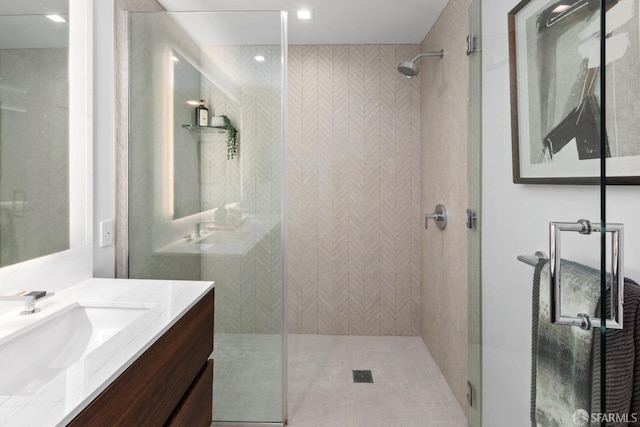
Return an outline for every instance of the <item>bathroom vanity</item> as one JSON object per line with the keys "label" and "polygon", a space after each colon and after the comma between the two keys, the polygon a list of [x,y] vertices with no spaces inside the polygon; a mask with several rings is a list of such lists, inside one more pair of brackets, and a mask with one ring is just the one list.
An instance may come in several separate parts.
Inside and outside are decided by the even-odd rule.
{"label": "bathroom vanity", "polygon": [[211,424],[213,363],[208,359],[213,349],[213,326],[214,290],[211,282],[99,279],[90,279],[37,303],[38,313],[21,316],[18,309],[0,317],[0,364],[9,368],[0,385],[0,425],[7,426],[35,425],[40,426],[207,426]]}

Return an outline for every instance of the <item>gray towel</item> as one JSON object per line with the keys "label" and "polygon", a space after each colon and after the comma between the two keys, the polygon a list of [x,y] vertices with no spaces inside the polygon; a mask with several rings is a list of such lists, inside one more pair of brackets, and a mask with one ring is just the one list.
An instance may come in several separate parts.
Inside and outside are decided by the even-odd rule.
{"label": "gray towel", "polygon": [[[606,334],[606,415],[611,420],[625,420],[621,422],[608,422],[607,426],[611,427],[630,426],[640,426],[640,287],[636,282],[625,278],[624,291],[623,330],[617,330],[607,329]],[[600,345],[601,339],[599,330],[594,330],[593,389],[592,413],[600,413],[600,356]],[[607,293],[607,317],[610,317],[610,293]],[[600,422],[592,425],[600,426]],[[598,313],[601,308],[598,304]]]}
{"label": "gray towel", "polygon": [[[532,371],[531,414],[532,426],[563,427],[575,425],[573,416],[581,408],[589,414],[600,413],[600,330],[586,331],[576,327],[550,325],[549,316],[549,269],[547,260],[543,260],[535,267],[533,288],[532,333]],[[640,426],[640,287],[630,279],[625,279],[624,330],[606,330],[606,373],[607,381],[606,416],[630,421],[626,422],[608,422],[607,426]],[[561,266],[563,314],[573,315],[585,312],[594,317],[599,317],[600,271],[564,259]],[[610,296],[606,295],[608,308]],[[599,422],[592,424],[599,426]]]}
{"label": "gray towel", "polygon": [[[591,401],[591,367],[592,333],[575,327],[552,325],[550,321],[549,286],[550,281],[548,261],[544,260],[535,267],[533,286],[532,335],[531,421],[533,427],[565,427],[574,425],[573,415],[579,408],[589,412]],[[562,292],[562,313],[575,315],[581,313],[594,314],[598,301],[600,276],[599,272],[579,264],[563,260],[561,266]]]}

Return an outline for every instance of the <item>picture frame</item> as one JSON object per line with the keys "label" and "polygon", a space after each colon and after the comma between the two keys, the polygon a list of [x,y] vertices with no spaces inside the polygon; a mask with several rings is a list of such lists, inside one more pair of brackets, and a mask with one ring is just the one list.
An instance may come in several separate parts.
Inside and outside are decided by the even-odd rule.
{"label": "picture frame", "polygon": [[607,37],[606,100],[606,130],[603,146],[600,136],[600,81],[599,0],[523,0],[508,13],[508,26],[513,182],[519,184],[600,184],[600,158],[602,152],[606,157],[606,184],[640,185],[640,122],[637,114],[636,99],[640,99],[640,85],[631,83],[640,66],[640,58],[635,53],[640,47],[639,2],[624,0],[608,0],[607,25],[616,31]]}

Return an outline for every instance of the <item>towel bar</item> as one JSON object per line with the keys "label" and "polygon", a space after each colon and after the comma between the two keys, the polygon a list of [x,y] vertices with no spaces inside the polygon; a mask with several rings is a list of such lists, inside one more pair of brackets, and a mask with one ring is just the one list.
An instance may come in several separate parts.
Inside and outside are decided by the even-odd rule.
{"label": "towel bar", "polygon": [[549,258],[547,254],[545,252],[541,251],[537,251],[536,250],[535,255],[518,255],[517,258],[519,261],[524,262],[524,263],[535,267],[541,259],[547,259]]}

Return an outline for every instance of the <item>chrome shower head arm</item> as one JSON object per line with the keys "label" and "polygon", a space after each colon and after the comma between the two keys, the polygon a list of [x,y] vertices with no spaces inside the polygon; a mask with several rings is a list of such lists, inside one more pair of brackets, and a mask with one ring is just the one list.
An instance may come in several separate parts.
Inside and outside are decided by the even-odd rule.
{"label": "chrome shower head arm", "polygon": [[426,52],[420,53],[414,57],[410,62],[414,63],[419,59],[423,57],[439,56],[441,59],[444,55],[444,49],[443,49],[438,52]]}

